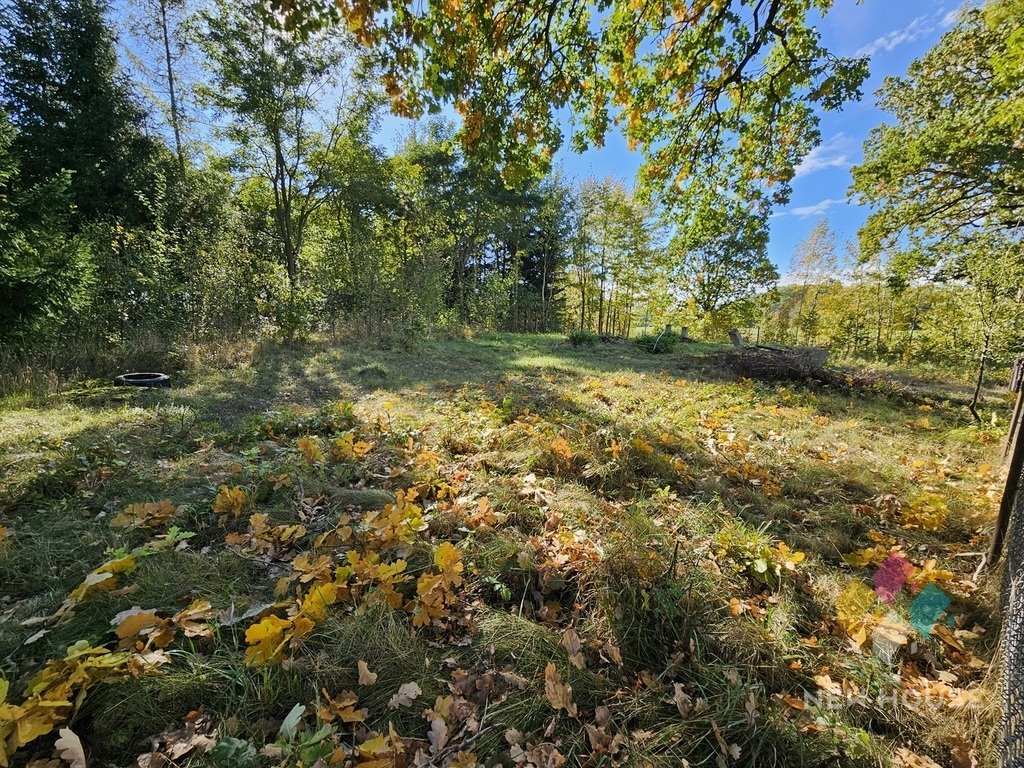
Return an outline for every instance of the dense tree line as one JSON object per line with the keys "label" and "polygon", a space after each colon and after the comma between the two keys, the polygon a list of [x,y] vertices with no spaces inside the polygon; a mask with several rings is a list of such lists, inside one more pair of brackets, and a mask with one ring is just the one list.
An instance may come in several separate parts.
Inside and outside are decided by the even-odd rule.
{"label": "dense tree line", "polygon": [[215,131],[189,137],[179,98],[170,117],[174,142],[161,140],[158,109],[144,101],[119,65],[114,32],[103,0],[16,0],[3,9],[0,150],[1,325],[4,347],[21,351],[154,342],[273,328],[289,336],[343,323],[376,334],[464,324],[548,331],[560,327],[564,293],[558,285],[579,231],[574,215],[576,191],[555,176],[508,187],[495,168],[467,158],[447,125],[433,122],[389,157],[372,140],[381,100],[368,65],[338,36],[323,35],[300,39],[285,33],[254,5],[218,2],[175,27],[168,26],[165,3],[157,7],[165,40],[167,93],[175,87],[172,49],[190,45],[204,68],[192,96]]}
{"label": "dense tree line", "polygon": [[[435,64],[417,90],[398,16],[380,17],[372,35],[354,24],[356,12],[322,18],[299,1],[275,14],[253,1],[133,0],[132,13],[114,19],[104,0],[9,0],[0,11],[0,342],[9,360],[22,361],[50,353],[64,365],[86,365],[104,350],[160,350],[225,335],[274,333],[293,340],[321,330],[390,338],[474,328],[635,335],[675,321],[710,339],[737,325],[784,344],[829,345],[837,356],[904,359],[924,356],[947,364],[1004,360],[1020,347],[1022,164],[1021,0],[997,0],[963,12],[960,22],[902,78],[889,79],[878,96],[893,120],[873,131],[850,192],[873,211],[857,245],[841,248],[823,224],[800,249],[784,282],[767,256],[769,215],[786,200],[794,165],[818,138],[811,103],[831,110],[856,93],[865,62],[832,59],[796,12],[759,20],[752,39],[738,20],[700,16],[668,25],[673,44],[646,62],[661,69],[664,83],[740,99],[725,111],[659,107],[636,49],[619,59],[589,47],[591,32],[554,13],[581,48],[561,62],[564,93],[547,105],[615,96],[586,119],[585,141],[600,141],[610,120],[618,120],[647,157],[638,192],[615,180],[570,183],[547,163],[558,142],[549,114],[530,124],[506,112],[524,88],[526,116],[552,83],[530,85],[536,73],[516,69],[510,91],[493,82],[471,19],[440,62],[442,39],[423,38],[417,53]],[[461,122],[425,119],[390,151],[376,143],[384,109],[419,116],[450,98]],[[712,46],[731,83],[680,66],[679,57],[699,43]],[[701,174],[685,143],[658,144],[673,129],[695,137],[717,168]],[[633,47],[655,28],[626,28],[627,10],[616,7],[607,29]],[[738,37],[705,39],[696,32],[728,29]],[[750,58],[771,49],[763,69],[753,71]],[[471,97],[455,94],[458,84],[474,84]],[[519,29],[524,45],[538,32]],[[131,59],[131,79],[118,57]]]}

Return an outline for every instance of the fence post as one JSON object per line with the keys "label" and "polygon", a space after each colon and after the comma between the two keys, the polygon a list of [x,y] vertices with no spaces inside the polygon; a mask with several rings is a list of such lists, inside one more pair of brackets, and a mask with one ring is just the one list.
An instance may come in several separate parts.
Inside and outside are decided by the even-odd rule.
{"label": "fence post", "polygon": [[1024,359],[1017,359],[1014,364],[1010,385],[1012,391],[1017,393],[1017,398],[1010,424],[1010,430],[1004,456],[1009,456],[1008,473],[989,550],[986,556],[985,567],[989,568],[999,561],[1017,493],[1020,486],[1021,475],[1024,470],[1024,441],[1021,436],[1024,407],[1024,391],[1021,386],[1024,379]]}

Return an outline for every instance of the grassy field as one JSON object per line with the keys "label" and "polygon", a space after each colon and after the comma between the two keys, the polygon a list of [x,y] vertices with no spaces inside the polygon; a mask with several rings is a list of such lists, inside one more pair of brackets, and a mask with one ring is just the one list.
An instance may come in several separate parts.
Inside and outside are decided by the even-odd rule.
{"label": "grassy field", "polygon": [[[121,389],[86,381],[53,395],[8,395],[0,411],[0,656],[7,704],[0,704],[0,765],[51,760],[59,728],[71,727],[60,747],[80,739],[92,765],[617,766],[994,766],[995,681],[990,669],[999,631],[994,582],[973,582],[997,500],[1005,411],[991,403],[992,422],[975,425],[939,382],[932,398],[865,377],[834,386],[750,381],[719,367],[715,347],[691,344],[657,356],[625,343],[575,349],[561,337],[498,335],[387,350],[327,342],[293,349],[267,344],[196,364],[165,391]],[[922,624],[918,597],[938,591],[951,601]]]}

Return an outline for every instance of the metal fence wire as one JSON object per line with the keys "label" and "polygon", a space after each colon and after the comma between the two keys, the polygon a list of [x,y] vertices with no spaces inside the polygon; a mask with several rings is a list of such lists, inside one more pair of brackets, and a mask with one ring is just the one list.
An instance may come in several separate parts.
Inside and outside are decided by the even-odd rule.
{"label": "metal fence wire", "polygon": [[1024,493],[1018,488],[1007,536],[1006,547],[1003,628],[1002,728],[1001,765],[1007,768],[1024,768]]}
{"label": "metal fence wire", "polygon": [[[1010,482],[1007,489],[1013,488],[1012,510],[1006,532],[1004,570],[1002,652],[1003,656],[1001,746],[1000,764],[1006,768],[1024,768],[1024,483]],[[1021,444],[1021,420],[1024,401],[1021,386],[1024,375],[1024,362],[1018,360],[1014,367],[1010,389],[1019,394],[1011,426],[1007,455],[1023,450]],[[1019,465],[1011,460],[1010,473],[1019,472]]]}

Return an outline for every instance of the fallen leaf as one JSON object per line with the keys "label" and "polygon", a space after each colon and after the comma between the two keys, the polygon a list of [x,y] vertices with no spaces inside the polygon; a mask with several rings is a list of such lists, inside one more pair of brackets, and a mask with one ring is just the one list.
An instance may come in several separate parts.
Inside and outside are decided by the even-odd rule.
{"label": "fallen leaf", "polygon": [[678,683],[674,683],[673,701],[683,719],[688,717],[693,708],[693,699],[686,693],[684,685]]}
{"label": "fallen leaf", "polygon": [[364,660],[360,660],[357,662],[358,680],[359,685],[367,686],[371,686],[375,684],[378,678],[378,674],[370,671],[367,664]]}
{"label": "fallen leaf", "polygon": [[67,763],[71,768],[87,768],[87,762],[83,746],[79,737],[70,728],[61,728],[59,731],[59,737],[56,741],[54,746],[63,761]]}
{"label": "fallen leaf", "polygon": [[906,748],[901,747],[896,749],[892,765],[896,768],[941,768],[941,766],[929,757],[920,755]]}
{"label": "fallen leaf", "polygon": [[415,682],[409,682],[402,685],[398,690],[391,698],[388,703],[388,707],[392,709],[397,709],[398,707],[411,705],[414,700],[422,693],[420,686]]}
{"label": "fallen leaf", "polygon": [[576,717],[578,712],[577,707],[573,700],[571,685],[561,682],[561,678],[556,666],[553,662],[549,662],[544,671],[545,687],[545,695],[552,707],[557,710],[563,709],[572,717]]}
{"label": "fallen leaf", "polygon": [[569,662],[578,669],[583,669],[586,665],[585,658],[581,651],[581,642],[579,637],[575,630],[571,627],[567,627],[563,632],[559,645],[567,652]]}

